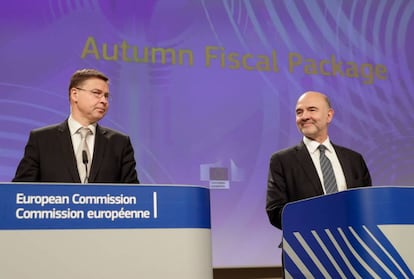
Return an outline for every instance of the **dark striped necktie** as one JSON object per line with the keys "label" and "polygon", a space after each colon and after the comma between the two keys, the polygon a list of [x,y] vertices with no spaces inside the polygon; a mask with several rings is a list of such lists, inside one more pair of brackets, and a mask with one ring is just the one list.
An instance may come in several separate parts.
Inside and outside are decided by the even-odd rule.
{"label": "dark striped necktie", "polygon": [[319,148],[320,154],[320,163],[323,176],[325,190],[327,195],[328,194],[338,192],[338,189],[335,176],[333,170],[332,165],[330,161],[326,156],[325,154],[325,150],[328,149],[323,145],[319,145],[318,150]]}

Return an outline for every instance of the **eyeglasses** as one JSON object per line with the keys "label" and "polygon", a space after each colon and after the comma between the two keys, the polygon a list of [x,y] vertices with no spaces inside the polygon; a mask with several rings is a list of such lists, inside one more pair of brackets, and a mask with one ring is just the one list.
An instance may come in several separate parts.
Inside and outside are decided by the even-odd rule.
{"label": "eyeglasses", "polygon": [[104,92],[100,90],[96,89],[90,90],[82,88],[74,87],[79,90],[86,91],[94,95],[97,99],[102,99],[100,98],[105,97],[105,99],[109,101],[112,100],[112,97],[109,92]]}

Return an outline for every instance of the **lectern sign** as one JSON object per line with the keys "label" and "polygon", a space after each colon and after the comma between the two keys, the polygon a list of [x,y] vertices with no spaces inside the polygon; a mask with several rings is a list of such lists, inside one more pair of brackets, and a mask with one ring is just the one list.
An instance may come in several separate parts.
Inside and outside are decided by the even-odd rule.
{"label": "lectern sign", "polygon": [[[88,185],[23,185],[0,185],[0,229],[69,229],[83,228],[81,229],[99,228],[175,228],[179,227],[210,228],[209,208],[198,208],[202,205],[196,202],[200,197],[207,201],[210,199],[208,189],[174,186],[163,188],[156,186],[143,186],[135,187],[118,185],[114,186],[92,187],[92,184]],[[188,211],[188,206],[191,202],[196,210]],[[199,212],[206,212],[200,220]]]}
{"label": "lectern sign", "polygon": [[414,187],[365,187],[360,189],[355,189],[288,204],[283,213],[283,250],[286,278],[414,278],[414,247],[413,243],[414,233]]}
{"label": "lectern sign", "polygon": [[201,186],[181,185],[70,184],[1,183],[0,191],[0,278],[67,279],[97,279],[114,278],[133,279],[140,278],[163,279],[167,278],[198,279],[213,279],[212,269],[209,189]]}

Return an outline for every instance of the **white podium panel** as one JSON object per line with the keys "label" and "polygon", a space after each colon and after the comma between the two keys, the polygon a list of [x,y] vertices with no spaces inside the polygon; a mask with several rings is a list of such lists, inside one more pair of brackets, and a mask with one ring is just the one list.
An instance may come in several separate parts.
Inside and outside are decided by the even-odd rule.
{"label": "white podium panel", "polygon": [[161,278],[201,278],[212,279],[209,189],[195,186],[186,186],[122,185],[34,184],[12,183],[14,184],[0,184],[0,273],[2,278],[37,278],[41,279],[70,278]]}

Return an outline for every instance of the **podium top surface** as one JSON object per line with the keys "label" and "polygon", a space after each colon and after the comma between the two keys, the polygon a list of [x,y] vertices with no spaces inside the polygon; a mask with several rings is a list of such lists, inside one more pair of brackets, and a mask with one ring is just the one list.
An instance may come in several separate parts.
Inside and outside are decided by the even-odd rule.
{"label": "podium top surface", "polygon": [[283,226],[283,230],[295,230],[307,227],[314,227],[318,224],[328,224],[336,227],[344,225],[374,224],[394,224],[397,222],[400,224],[410,224],[414,223],[414,214],[412,214],[414,207],[413,203],[414,197],[414,187],[410,186],[378,186],[374,187],[369,187],[357,188],[332,194],[307,199],[290,203],[286,205],[282,213]]}

